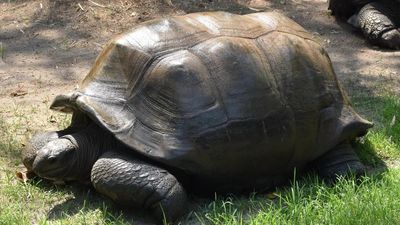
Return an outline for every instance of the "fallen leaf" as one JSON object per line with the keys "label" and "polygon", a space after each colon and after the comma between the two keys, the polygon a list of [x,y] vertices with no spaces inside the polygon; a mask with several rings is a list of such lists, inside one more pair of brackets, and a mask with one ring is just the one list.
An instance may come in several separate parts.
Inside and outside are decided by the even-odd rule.
{"label": "fallen leaf", "polygon": [[25,183],[30,179],[36,176],[36,174],[32,171],[29,170],[25,168],[22,169],[17,171],[16,172],[16,176],[18,180],[24,183]]}
{"label": "fallen leaf", "polygon": [[10,96],[15,97],[23,96],[29,93],[27,91],[22,89],[17,89],[19,90],[16,90],[10,93]]}

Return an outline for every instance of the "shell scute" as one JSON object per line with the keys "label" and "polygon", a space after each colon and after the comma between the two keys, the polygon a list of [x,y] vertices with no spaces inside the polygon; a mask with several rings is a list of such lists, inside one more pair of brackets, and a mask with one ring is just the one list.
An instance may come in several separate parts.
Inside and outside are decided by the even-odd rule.
{"label": "shell scute", "polygon": [[112,134],[132,150],[167,165],[220,182],[231,179],[273,177],[304,165],[325,153],[341,142],[363,134],[372,125],[355,113],[338,83],[329,58],[324,50],[306,31],[293,21],[277,13],[260,13],[241,16],[222,12],[192,14],[147,22],[112,40],[104,49],[80,87],[73,95],[57,98],[52,107],[66,111],[78,110],[85,113],[95,122]]}

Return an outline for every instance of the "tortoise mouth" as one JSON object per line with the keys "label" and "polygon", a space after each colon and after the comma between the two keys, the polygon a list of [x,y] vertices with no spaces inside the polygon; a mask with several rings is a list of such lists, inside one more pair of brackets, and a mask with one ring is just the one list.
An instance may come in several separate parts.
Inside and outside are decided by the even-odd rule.
{"label": "tortoise mouth", "polygon": [[34,171],[38,176],[48,180],[64,180],[62,178],[65,173],[62,171],[66,170],[63,168],[60,168],[56,169],[49,169],[38,171],[39,170],[34,170]]}

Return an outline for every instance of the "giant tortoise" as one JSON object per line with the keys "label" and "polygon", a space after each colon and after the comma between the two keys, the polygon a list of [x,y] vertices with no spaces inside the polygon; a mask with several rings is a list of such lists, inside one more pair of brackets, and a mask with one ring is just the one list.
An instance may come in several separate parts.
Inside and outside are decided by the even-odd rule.
{"label": "giant tortoise", "polygon": [[23,162],[29,170],[46,179],[68,181],[73,180],[90,181],[96,190],[123,205],[148,209],[159,216],[163,214],[172,219],[178,217],[184,210],[187,203],[186,191],[203,192],[235,192],[273,188],[289,179],[295,169],[315,168],[322,177],[330,179],[353,172],[362,174],[363,166],[349,143],[357,137],[364,135],[372,124],[359,116],[353,109],[338,81],[326,51],[300,25],[280,14],[273,12],[239,15],[223,12],[192,13],[191,14],[148,21],[113,39],[108,43],[77,90],[69,94],[57,96],[50,108],[72,114],[72,123],[67,129],[54,132],[44,132],[33,137],[25,150]]}
{"label": "giant tortoise", "polygon": [[400,0],[329,0],[329,9],[331,9],[333,15],[337,16],[338,18],[347,20],[354,26],[361,29],[365,37],[372,43],[389,48],[400,49]]}

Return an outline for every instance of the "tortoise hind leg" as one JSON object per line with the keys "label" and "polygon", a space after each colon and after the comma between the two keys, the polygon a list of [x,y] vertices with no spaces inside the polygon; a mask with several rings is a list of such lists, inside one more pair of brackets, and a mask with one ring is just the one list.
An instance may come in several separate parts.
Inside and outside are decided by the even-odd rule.
{"label": "tortoise hind leg", "polygon": [[365,172],[365,166],[361,162],[356,154],[354,150],[348,142],[346,142],[338,145],[334,148],[314,161],[313,166],[318,174],[323,178],[333,181],[339,176],[344,176],[348,175],[353,174],[357,176],[363,175]]}
{"label": "tortoise hind leg", "polygon": [[393,6],[395,7],[384,6],[378,2],[374,2],[364,6],[359,12],[358,17],[358,21],[361,28],[365,36],[372,42],[389,48],[398,49],[400,48],[400,33],[399,29],[398,24],[395,23],[396,20],[400,20],[398,13],[395,9],[400,10],[400,7]]}
{"label": "tortoise hind leg", "polygon": [[154,215],[160,219],[165,219],[172,221],[179,217],[185,211],[187,202],[187,197],[184,189],[174,176],[165,170],[145,162],[114,152],[105,152],[95,164],[92,169],[91,176],[91,180],[94,187],[97,191],[109,197],[117,203],[125,206],[150,210]]}

